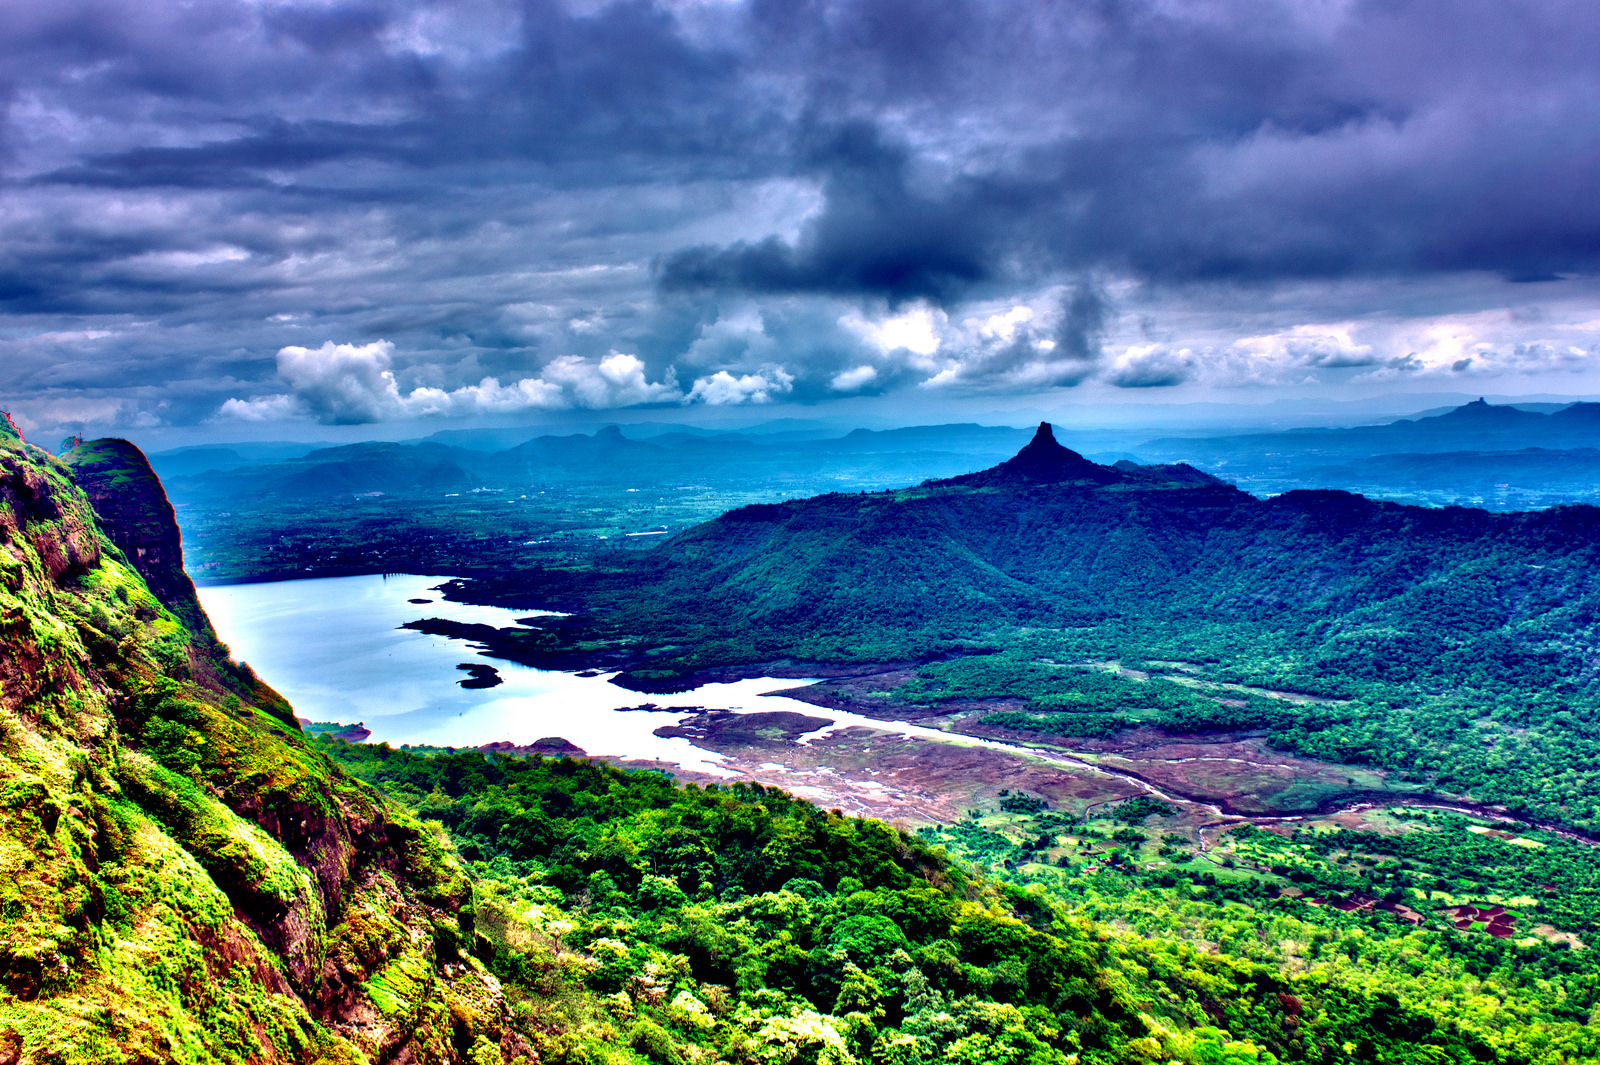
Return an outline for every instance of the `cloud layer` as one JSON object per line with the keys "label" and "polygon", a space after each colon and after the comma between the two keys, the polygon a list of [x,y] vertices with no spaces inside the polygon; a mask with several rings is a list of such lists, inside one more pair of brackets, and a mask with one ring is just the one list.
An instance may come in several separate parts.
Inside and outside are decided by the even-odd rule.
{"label": "cloud layer", "polygon": [[213,0],[12,0],[0,14],[0,396],[38,425],[181,423],[220,417],[342,422],[685,402],[820,402],[846,395],[1295,385],[1515,376],[1551,389],[1595,370],[1600,220],[1600,9],[1579,0],[1444,0],[985,2],[703,0]]}

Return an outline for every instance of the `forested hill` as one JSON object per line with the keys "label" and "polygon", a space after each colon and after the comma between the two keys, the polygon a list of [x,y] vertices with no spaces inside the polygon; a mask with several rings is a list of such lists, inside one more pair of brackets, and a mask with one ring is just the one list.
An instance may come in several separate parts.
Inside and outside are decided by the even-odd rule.
{"label": "forested hill", "polygon": [[1600,581],[1592,564],[1600,541],[1600,509],[1573,506],[1520,515],[1402,506],[1335,491],[1299,491],[1262,501],[1187,466],[1096,465],[1056,443],[1045,425],[1017,457],[990,470],[901,491],[831,496],[738,509],[675,537],[652,552],[579,572],[515,574],[474,584],[476,593],[526,605],[557,603],[587,612],[581,620],[599,634],[637,634],[640,644],[676,645],[657,657],[660,668],[795,658],[820,662],[936,656],[1018,626],[1163,632],[1176,623],[1196,636],[1186,655],[1216,658],[1211,635],[1228,632],[1283,641],[1283,669],[1330,664],[1355,675],[1427,675],[1465,680],[1490,668],[1585,680],[1595,643]]}
{"label": "forested hill", "polygon": [[[1593,1038],[1570,1008],[1530,1010],[1527,981],[1506,984],[1519,1009],[1506,1020],[1464,1022],[1429,1002],[1355,979],[1125,936],[1069,914],[1057,897],[976,877],[918,838],[875,821],[849,819],[761,786],[679,788],[663,777],[563,759],[446,756],[308,741],[276,695],[182,622],[186,580],[167,567],[177,530],[136,449],[114,442],[83,446],[71,465],[29,446],[0,419],[0,1063],[248,1063],[604,1065],[999,1062],[1057,1065],[1361,1062],[1551,1065],[1593,1058]],[[1259,879],[1218,887],[1214,878],[1184,893],[1267,902]],[[1539,945],[1526,958],[1582,994],[1582,966],[1561,966]],[[1468,978],[1460,958],[1440,956],[1452,988]]]}
{"label": "forested hill", "polygon": [[1335,708],[1274,702],[1243,712],[1218,703],[1214,722],[1190,717],[1191,727],[1243,723],[1272,730],[1281,743],[1322,758],[1384,766],[1419,780],[1573,823],[1600,825],[1595,800],[1596,663],[1600,661],[1600,509],[1582,506],[1507,514],[1396,505],[1337,491],[1297,491],[1262,501],[1186,466],[1097,465],[1056,444],[1046,425],[1017,458],[979,473],[899,491],[821,497],[736,510],[678,535],[654,551],[573,570],[526,572],[474,583],[466,595],[519,605],[562,607],[575,616],[503,633],[492,641],[500,653],[532,662],[628,666],[621,683],[668,691],[708,668],[779,662],[933,661],[964,655],[969,666],[941,695],[1014,696],[1042,709],[1074,694],[1071,672],[1042,675],[1043,663],[1114,659],[1178,661],[1204,679],[1355,700]]}
{"label": "forested hill", "polygon": [[[1175,873],[1082,844],[1119,841],[1051,812],[1050,831],[1073,825],[1081,858],[1046,867],[1056,888],[994,882],[902,829],[841,815],[760,785],[677,786],[662,776],[580,761],[356,746],[307,739],[277,695],[183,622],[180,608],[199,609],[170,556],[178,537],[163,496],[136,449],[113,441],[83,445],[65,463],[27,444],[0,419],[0,1063],[417,1063],[421,1065],[934,1065],[1266,1065],[1310,1063],[1566,1065],[1600,1058],[1588,1015],[1598,997],[1587,952],[1406,926],[1285,895],[1253,870]],[[1498,845],[1457,825],[1430,823],[1417,839],[1239,836],[1240,856],[1293,843],[1331,887],[1376,886],[1381,872],[1316,861],[1337,845],[1428,860],[1443,875],[1437,840]],[[938,489],[982,494],[1065,491],[1057,472],[1086,473],[1042,442],[994,483]],[[1080,478],[1106,492],[1130,487],[1197,499],[1232,490],[1170,472],[1123,471]],[[1539,876],[1582,885],[1590,855],[1547,833]],[[1588,935],[1592,912],[1580,889],[1551,912]],[[1160,939],[1128,934],[1124,916],[1163,921]],[[1431,899],[1433,888],[1402,895],[1395,862],[1379,857],[1397,899]]]}

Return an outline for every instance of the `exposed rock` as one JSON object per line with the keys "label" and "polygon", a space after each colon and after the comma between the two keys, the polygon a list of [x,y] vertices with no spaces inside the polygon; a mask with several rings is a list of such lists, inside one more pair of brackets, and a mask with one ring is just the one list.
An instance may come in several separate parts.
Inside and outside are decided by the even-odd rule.
{"label": "exposed rock", "polygon": [[501,685],[503,681],[496,667],[483,663],[461,663],[455,668],[467,672],[469,676],[457,682],[460,687],[470,689],[486,689]]}

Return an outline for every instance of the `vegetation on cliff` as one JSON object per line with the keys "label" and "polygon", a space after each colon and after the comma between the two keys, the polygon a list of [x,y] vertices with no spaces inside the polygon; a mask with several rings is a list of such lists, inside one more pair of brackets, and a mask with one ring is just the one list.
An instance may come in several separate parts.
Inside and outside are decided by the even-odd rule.
{"label": "vegetation on cliff", "polygon": [[0,433],[0,1060],[35,1062],[509,1061],[524,1053],[496,979],[460,945],[472,936],[471,886],[440,840],[401,807],[344,774],[307,743],[276,693],[226,659],[174,561],[177,533],[158,483],[132,447],[115,442],[85,446],[81,476],[101,498],[101,523],[69,464],[27,445],[8,424]]}

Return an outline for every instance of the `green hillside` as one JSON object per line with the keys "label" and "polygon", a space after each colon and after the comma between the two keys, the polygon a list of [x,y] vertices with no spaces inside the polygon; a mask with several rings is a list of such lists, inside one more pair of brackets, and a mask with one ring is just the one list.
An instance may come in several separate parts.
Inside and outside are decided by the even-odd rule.
{"label": "green hillside", "polygon": [[[1144,873],[1124,861],[1040,867],[1002,881],[978,876],[923,839],[874,821],[842,817],[756,783],[679,788],[663,777],[564,759],[495,758],[476,752],[414,752],[331,742],[328,754],[446,825],[477,881],[479,951],[531,1027],[545,1061],[631,1064],[642,1061],[854,1065],[1139,1063],[1404,1062],[1574,1062],[1600,1059],[1600,1039],[1586,1022],[1598,984],[1589,952],[1411,927],[1383,912],[1381,921],[1277,894],[1270,874]],[[1253,847],[1281,864],[1375,844],[1361,832],[1304,844],[1257,832],[1279,848],[1241,836],[1235,850]],[[1012,843],[971,828],[943,840],[980,865],[983,849]]]}
{"label": "green hillside", "polygon": [[[734,511],[679,535],[648,554],[472,581],[455,594],[512,605],[558,607],[576,615],[478,637],[524,662],[627,667],[623,682],[646,691],[690,686],[698,670],[782,663],[928,662],[923,682],[902,694],[913,700],[1009,696],[1028,701],[1038,732],[1095,736],[1120,726],[1074,661],[1175,662],[1189,679],[1327,696],[1332,702],[1257,701],[1245,709],[1189,697],[1173,728],[1268,728],[1279,745],[1323,759],[1378,766],[1439,789],[1506,804],[1523,814],[1600,830],[1600,700],[1594,663],[1600,660],[1600,510],[1582,505],[1515,514],[1400,506],[1333,491],[1301,491],[1261,501],[1186,466],[1095,465],[1057,444],[1045,426],[1020,456],[992,470],[894,492],[828,496]],[[1087,717],[1077,724],[1060,716],[1076,700]]]}
{"label": "green hillside", "polygon": [[[1600,995],[1600,974],[1580,936],[1596,936],[1590,849],[1544,832],[1518,844],[1543,850],[1526,870],[1503,860],[1507,844],[1454,822],[1426,823],[1420,835],[1235,833],[1214,844],[1220,876],[1163,836],[1164,871],[1129,857],[1144,834],[1066,819],[1025,795],[1007,801],[1010,821],[912,834],[876,821],[844,817],[760,785],[680,787],[663,776],[577,761],[359,746],[303,736],[281,697],[225,655],[173,559],[178,537],[159,485],[135,448],[96,441],[57,461],[8,432],[0,440],[0,864],[0,1062],[318,1062],[821,1065],[1362,1062],[1559,1064],[1600,1059],[1590,1013]],[[1519,916],[1560,922],[1515,942],[1446,927],[1410,928],[1385,910],[1351,913],[1283,890],[1292,881],[1327,893],[1437,907],[1461,890],[1508,898]],[[1145,800],[1111,813],[1125,827],[1163,816],[1164,804]],[[1197,480],[1182,470],[1133,474],[1160,491]],[[972,678],[926,677],[927,697]],[[1550,906],[1511,893],[1554,889]]]}
{"label": "green hillside", "polygon": [[102,511],[99,518],[71,468],[8,432],[0,440],[0,912],[0,1060],[12,1062],[232,1062],[511,1061],[526,1052],[496,980],[463,947],[472,937],[472,886],[436,836],[402,807],[340,771],[306,742],[282,698],[224,656],[175,560],[177,532],[159,485],[135,448],[117,441],[83,445],[72,458]]}

